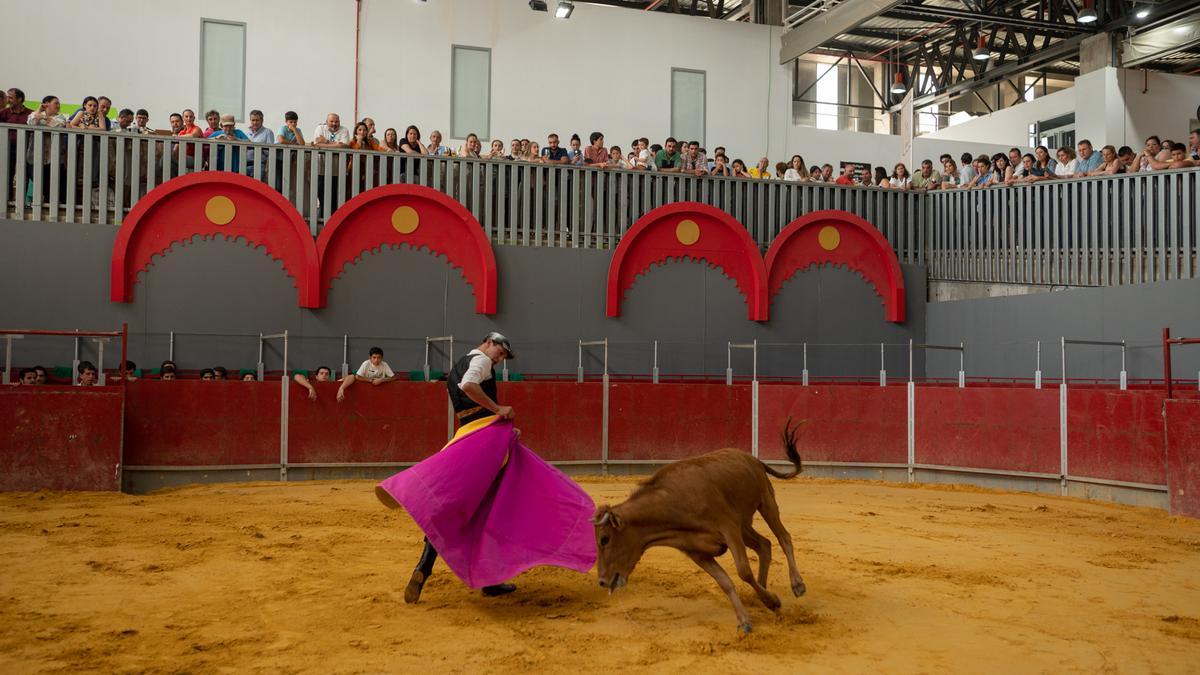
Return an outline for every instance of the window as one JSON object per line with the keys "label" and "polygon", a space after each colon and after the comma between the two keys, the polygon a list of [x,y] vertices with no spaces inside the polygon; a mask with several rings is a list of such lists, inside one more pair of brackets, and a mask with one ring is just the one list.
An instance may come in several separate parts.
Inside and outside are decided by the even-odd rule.
{"label": "window", "polygon": [[452,49],[451,118],[450,137],[462,139],[473,132],[482,139],[490,138],[490,49],[484,48],[454,45]]}
{"label": "window", "polygon": [[672,68],[671,73],[671,108],[670,135],[682,142],[697,140],[703,148],[705,144],[706,110],[706,73],[702,71]]}
{"label": "window", "polygon": [[817,66],[815,91],[816,109],[816,126],[820,129],[839,130],[839,90],[836,64],[819,63]]}
{"label": "window", "polygon": [[224,114],[233,114],[238,121],[243,121],[245,105],[245,67],[246,25],[242,23],[208,19],[202,19],[200,47],[200,116],[205,110],[215,109]]}

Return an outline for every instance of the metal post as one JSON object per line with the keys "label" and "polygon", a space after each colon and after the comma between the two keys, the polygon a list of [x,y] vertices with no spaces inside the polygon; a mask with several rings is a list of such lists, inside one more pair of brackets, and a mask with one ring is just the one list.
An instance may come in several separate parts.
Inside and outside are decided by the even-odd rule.
{"label": "metal post", "polygon": [[584,380],[584,370],[582,362],[582,355],[583,341],[578,339],[577,356],[577,383],[582,383]]}
{"label": "metal post", "polygon": [[1120,390],[1127,390],[1126,351],[1126,342],[1124,338],[1121,342],[1121,369],[1119,379],[1120,377]]}
{"label": "metal post", "polygon": [[[78,375],[78,370],[81,359],[80,358],[80,337],[76,336],[74,339],[74,359],[73,359],[71,375],[72,384],[76,384],[77,382],[76,376]],[[77,334],[79,329],[74,329]]]}
{"label": "metal post", "polygon": [[287,469],[288,459],[288,451],[289,385],[289,380],[285,368],[285,372],[281,379],[280,436],[280,481],[284,482],[288,481]]}
{"label": "metal post", "polygon": [[174,330],[169,333],[169,341],[168,360],[174,362],[175,336]]}
{"label": "metal post", "polygon": [[803,359],[802,382],[802,386],[809,386],[809,372],[807,364],[807,344],[806,341],[803,345]]}
{"label": "metal post", "polygon": [[342,373],[342,378],[346,378],[349,373],[348,352],[348,335],[343,335],[343,360],[341,369]]}
{"label": "metal post", "polygon": [[908,346],[908,359],[909,371],[908,382],[911,384],[913,381],[913,347],[914,341],[910,338]]}
{"label": "metal post", "polygon": [[752,357],[753,362],[752,369],[752,404],[751,415],[752,413],[751,426],[752,435],[751,442],[751,452],[752,456],[757,458],[759,455],[759,383],[757,379],[757,339],[753,339],[752,348],[753,352]]}
{"label": "metal post", "polygon": [[1163,331],[1163,352],[1164,376],[1167,392],[1167,398],[1173,398],[1172,381],[1170,329],[1164,326]]}
{"label": "metal post", "polygon": [[425,339],[424,351],[423,380],[427,382],[430,380],[431,370],[430,371],[429,354],[430,338],[428,335]]}
{"label": "metal post", "polygon": [[884,352],[884,343],[880,343],[880,355],[881,359],[880,378],[880,387],[886,387],[887,381]]}
{"label": "metal post", "polygon": [[264,336],[260,331],[259,338],[257,369],[257,381],[263,381],[264,377],[264,365],[263,361],[264,353]]}
{"label": "metal post", "polygon": [[103,387],[106,383],[106,379],[104,371],[104,343],[107,342],[107,338],[96,338],[94,339],[98,346],[97,371],[98,381],[98,385]]}
{"label": "metal post", "polygon": [[958,375],[958,384],[959,388],[965,388],[965,342],[960,342],[959,350],[960,356],[960,367]]}
{"label": "metal post", "polygon": [[1041,344],[1039,339],[1036,344],[1036,357],[1035,380],[1035,389],[1042,389],[1042,380],[1041,357]]}
{"label": "metal post", "polygon": [[12,364],[12,341],[15,339],[23,339],[24,336],[18,335],[5,335],[6,343],[5,367],[1,381],[4,384],[11,384],[13,380],[11,372]]}
{"label": "metal post", "polygon": [[733,381],[733,375],[731,362],[732,346],[732,342],[727,342],[727,358],[726,381],[726,385],[732,385]]}
{"label": "metal post", "polygon": [[603,341],[604,349],[604,358],[602,382],[602,446],[601,451],[602,471],[604,475],[609,475],[609,427],[610,405],[610,389],[608,363],[608,340],[606,337]]}
{"label": "metal post", "polygon": [[652,379],[652,383],[659,384],[658,348],[658,342],[656,339],[653,344],[653,358]]}
{"label": "metal post", "polygon": [[509,381],[509,373],[507,365],[507,359],[502,361],[502,381],[507,382]]}
{"label": "metal post", "polygon": [[1060,345],[1061,351],[1062,378],[1060,385],[1060,493],[1065,496],[1067,492],[1068,458],[1067,407],[1067,376],[1065,356],[1065,337],[1062,337]]}
{"label": "metal post", "polygon": [[288,353],[289,341],[287,328],[283,333],[284,350],[283,353],[283,374],[285,381],[288,379]]}
{"label": "metal post", "polygon": [[915,383],[911,378],[906,386],[906,407],[907,413],[906,428],[907,450],[907,474],[909,483],[915,482]]}

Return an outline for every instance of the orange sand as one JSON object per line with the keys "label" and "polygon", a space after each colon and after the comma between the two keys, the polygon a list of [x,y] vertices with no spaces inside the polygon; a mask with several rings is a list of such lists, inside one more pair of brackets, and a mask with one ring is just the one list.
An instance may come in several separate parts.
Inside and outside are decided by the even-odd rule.
{"label": "orange sand", "polygon": [[[441,565],[416,607],[402,604],[401,589],[420,548],[420,533],[402,511],[387,511],[375,500],[370,481],[200,486],[149,495],[38,493],[0,496],[0,672],[62,671],[319,672],[685,671],[700,672],[1196,672],[1200,665],[1200,523],[1151,510],[1017,493],[802,479],[777,485],[785,523],[793,535],[809,595],[797,600],[786,594],[786,568],[775,542],[771,586],[785,601],[776,617],[738,581],[756,632],[739,638],[732,610],[711,579],[674,550],[656,549],[647,554],[626,587],[610,598],[592,576],[545,568],[525,574],[514,596],[489,600],[459,584]],[[620,500],[633,486],[630,481],[595,479],[583,484],[600,501]]]}

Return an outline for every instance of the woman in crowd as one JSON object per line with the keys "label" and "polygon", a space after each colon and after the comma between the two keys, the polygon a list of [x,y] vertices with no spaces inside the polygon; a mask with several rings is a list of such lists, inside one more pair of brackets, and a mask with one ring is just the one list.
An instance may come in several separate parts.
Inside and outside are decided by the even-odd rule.
{"label": "woman in crowd", "polygon": [[983,188],[990,184],[993,175],[990,158],[985,155],[981,155],[975,159],[972,166],[973,172],[971,179],[966,183],[964,183],[962,187],[970,189],[975,188]]}
{"label": "woman in crowd", "polygon": [[891,187],[890,179],[885,169],[879,165],[873,168],[873,178],[872,182],[876,187],[889,188]]}
{"label": "woman in crowd", "polygon": [[821,167],[814,165],[809,168],[809,180],[813,182],[822,182],[821,176],[822,172]]}
{"label": "woman in crowd", "polygon": [[1027,153],[1022,158],[1023,173],[1019,178],[1014,174],[1010,183],[1031,183],[1047,179],[1050,176],[1047,170],[1038,166],[1037,158],[1031,153]]}
{"label": "woman in crowd", "polygon": [[991,176],[988,185],[997,186],[1006,184],[1013,176],[1013,168],[1009,165],[1007,155],[1001,153],[997,153],[992,157]]}
{"label": "woman in crowd", "polygon": [[799,155],[793,155],[790,161],[790,165],[786,169],[783,175],[784,180],[796,182],[803,181],[808,181],[810,178],[810,172],[805,166],[804,158]]}
{"label": "woman in crowd", "polygon": [[747,172],[745,163],[740,159],[734,159],[732,163],[732,176],[736,178],[748,178],[753,177]]}
{"label": "woman in crowd", "polygon": [[541,162],[540,153],[540,145],[535,141],[529,141],[527,153],[523,159],[528,162]]}
{"label": "woman in crowd", "polygon": [[499,139],[492,139],[489,150],[481,155],[481,159],[506,159],[507,157],[505,153],[503,141]]}
{"label": "woman in crowd", "polygon": [[450,154],[450,149],[442,144],[442,135],[440,131],[435,130],[430,133],[430,142],[426,147],[426,154],[437,156],[445,156]]}
{"label": "woman in crowd", "polygon": [[96,129],[103,130],[105,126],[98,113],[98,98],[91,96],[86,96],[83,101],[79,112],[71,118],[68,127],[76,129]]}
{"label": "woman in crowd", "polygon": [[429,154],[428,150],[425,145],[421,142],[421,135],[418,127],[414,125],[410,125],[406,128],[405,139],[400,146],[401,152],[408,154]]}
{"label": "woman in crowd", "polygon": [[383,152],[400,152],[400,149],[398,141],[398,131],[394,128],[389,128],[385,130],[383,143],[381,149]]}
{"label": "woman in crowd", "polygon": [[1044,146],[1038,146],[1034,152],[1036,166],[1045,171],[1048,175],[1053,176],[1057,162],[1052,158],[1048,149]]}
{"label": "woman in crowd", "polygon": [[1111,145],[1106,145],[1101,150],[1102,162],[1096,169],[1088,173],[1089,176],[1109,175],[1113,175],[1126,172],[1125,165],[1119,157],[1116,148]]}
{"label": "woman in crowd", "polygon": [[1071,178],[1077,171],[1077,163],[1075,152],[1072,148],[1064,146],[1058,149],[1057,154],[1058,161],[1053,170],[1054,175],[1059,178]]}
{"label": "woman in crowd", "polygon": [[911,176],[908,171],[906,165],[902,163],[897,163],[894,167],[893,172],[889,179],[890,187],[894,188],[908,190],[911,184]]}
{"label": "woman in crowd", "polygon": [[714,159],[714,166],[709,175],[716,176],[729,177],[733,175],[731,170],[727,162],[727,157],[723,154],[721,155],[717,155]]}
{"label": "woman in crowd", "polygon": [[568,165],[583,165],[583,156],[581,148],[581,140],[578,134],[572,134],[569,140],[567,153]]}
{"label": "woman in crowd", "polygon": [[379,150],[379,146],[378,142],[370,138],[369,128],[364,122],[360,122],[355,125],[353,138],[350,144],[350,149],[363,150]]}

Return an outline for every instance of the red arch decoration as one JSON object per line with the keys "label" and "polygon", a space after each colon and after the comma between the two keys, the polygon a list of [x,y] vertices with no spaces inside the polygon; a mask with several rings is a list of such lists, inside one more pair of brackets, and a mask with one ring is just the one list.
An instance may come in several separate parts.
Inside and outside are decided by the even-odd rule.
{"label": "red arch decoration", "polygon": [[313,239],[301,216],[284,197],[261,182],[242,175],[225,172],[198,172],[170,180],[150,192],[133,207],[119,229],[113,248],[110,275],[110,297],[112,302],[131,302],[138,273],[153,265],[152,256],[166,253],[175,244],[189,241],[196,236],[221,236],[232,241],[242,237],[252,246],[263,246],[271,257],[282,262],[285,270],[295,281],[301,307],[317,307],[318,256]]}
{"label": "red arch decoration", "polygon": [[903,323],[905,316],[905,301],[903,277],[898,260],[891,246],[878,230],[862,218],[842,210],[823,210],[810,213],[791,222],[773,241],[766,256],[770,294],[773,298],[781,289],[785,282],[798,272],[812,266],[824,264],[843,265],[862,275],[884,301],[886,321]]}
{"label": "red arch decoration", "polygon": [[342,274],[347,263],[354,263],[365,252],[387,244],[404,244],[416,249],[427,248],[448,258],[452,265],[459,268],[472,288],[476,299],[476,313],[495,314],[497,304],[497,272],[494,253],[480,223],[457,201],[434,189],[417,185],[385,185],[359,194],[337,210],[319,235],[316,245],[320,262],[319,289],[321,307],[334,280]]}
{"label": "red arch decoration", "polygon": [[607,281],[607,316],[619,317],[621,298],[634,283],[637,277],[653,265],[672,259],[688,258],[705,261],[717,267],[734,280],[747,302],[749,320],[766,321],[768,316],[767,276],[763,260],[754,241],[741,223],[720,209],[696,202],[679,202],[654,209],[640,218],[620,241],[610,265]]}

